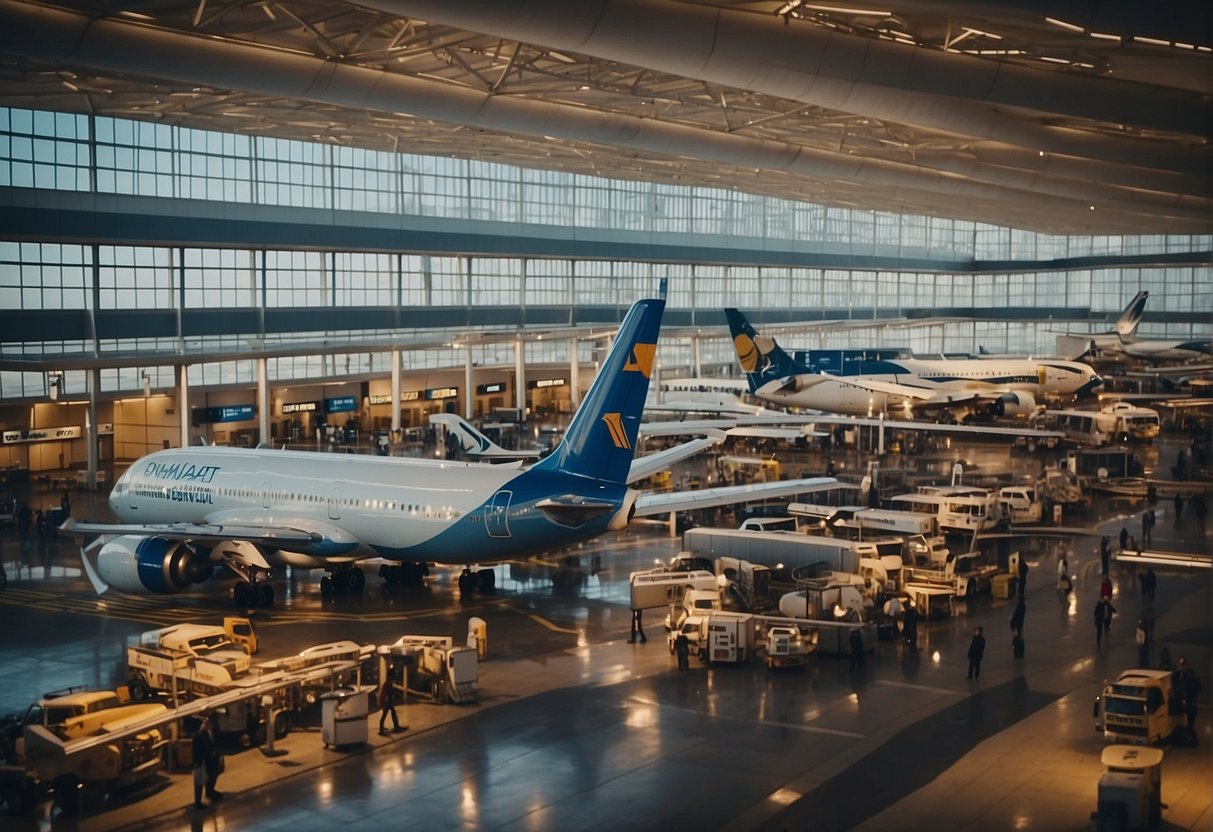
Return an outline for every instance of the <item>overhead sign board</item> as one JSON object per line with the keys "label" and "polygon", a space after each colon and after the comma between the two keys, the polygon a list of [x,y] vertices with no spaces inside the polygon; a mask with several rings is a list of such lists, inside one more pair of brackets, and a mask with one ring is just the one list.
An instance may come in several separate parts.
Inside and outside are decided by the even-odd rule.
{"label": "overhead sign board", "polygon": [[356,401],[354,396],[345,396],[343,397],[327,398],[325,401],[325,409],[327,413],[348,412],[356,410]]}
{"label": "overhead sign board", "polygon": [[52,428],[7,430],[2,433],[3,444],[12,444],[68,440],[80,438],[83,434],[83,429],[78,426]]}

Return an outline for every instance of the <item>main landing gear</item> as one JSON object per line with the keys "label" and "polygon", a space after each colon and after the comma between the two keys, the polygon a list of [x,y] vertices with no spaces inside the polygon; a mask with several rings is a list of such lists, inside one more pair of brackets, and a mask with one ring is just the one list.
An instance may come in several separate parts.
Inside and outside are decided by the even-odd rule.
{"label": "main landing gear", "polygon": [[481,569],[473,572],[469,567],[461,573],[458,580],[459,589],[462,595],[469,595],[476,589],[483,593],[491,593],[495,587],[495,572],[491,569]]}
{"label": "main landing gear", "polygon": [[328,576],[322,578],[320,586],[322,595],[328,597],[341,592],[357,593],[362,591],[365,585],[365,576],[360,568],[350,565],[342,565],[330,568]]}
{"label": "main landing gear", "polygon": [[240,609],[246,609],[252,607],[273,607],[275,596],[273,586],[267,582],[252,582],[241,579],[231,588],[231,598],[235,606]]}
{"label": "main landing gear", "polygon": [[385,586],[421,586],[424,578],[429,574],[427,562],[403,562],[398,564],[382,564],[379,569],[379,576],[384,582]]}

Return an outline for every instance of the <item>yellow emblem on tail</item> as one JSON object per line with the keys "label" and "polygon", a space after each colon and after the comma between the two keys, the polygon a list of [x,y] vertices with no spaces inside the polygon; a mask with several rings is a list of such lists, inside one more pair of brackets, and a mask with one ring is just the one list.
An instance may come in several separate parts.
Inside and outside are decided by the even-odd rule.
{"label": "yellow emblem on tail", "polygon": [[611,436],[612,441],[617,448],[622,449],[630,449],[630,445],[626,433],[622,424],[622,418],[620,412],[613,412],[602,415],[602,419],[606,424]]}
{"label": "yellow emblem on tail", "polygon": [[646,379],[650,378],[656,350],[656,344],[636,343],[633,347],[623,369],[624,372],[641,372]]}

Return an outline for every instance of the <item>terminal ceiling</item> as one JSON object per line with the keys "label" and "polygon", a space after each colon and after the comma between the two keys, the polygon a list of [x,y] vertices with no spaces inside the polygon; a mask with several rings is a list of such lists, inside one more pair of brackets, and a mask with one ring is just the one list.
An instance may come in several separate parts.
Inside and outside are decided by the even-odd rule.
{"label": "terminal ceiling", "polygon": [[0,104],[141,119],[201,128],[459,157],[609,177],[726,188],[859,209],[942,216],[1060,234],[1213,233],[1213,98],[1213,31],[1209,4],[1008,0],[996,3],[901,0],[855,3],[634,0],[368,0],[358,3],[257,0],[85,0],[62,6],[0,0]]}

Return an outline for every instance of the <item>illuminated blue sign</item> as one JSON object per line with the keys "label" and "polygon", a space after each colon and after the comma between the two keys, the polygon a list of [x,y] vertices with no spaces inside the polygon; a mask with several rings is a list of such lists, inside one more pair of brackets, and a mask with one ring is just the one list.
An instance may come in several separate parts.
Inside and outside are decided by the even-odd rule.
{"label": "illuminated blue sign", "polygon": [[356,407],[355,398],[352,396],[329,398],[325,400],[325,408],[328,413],[355,411]]}
{"label": "illuminated blue sign", "polygon": [[246,405],[223,406],[197,409],[193,411],[193,424],[232,422],[251,420],[255,418],[255,407],[251,404]]}

